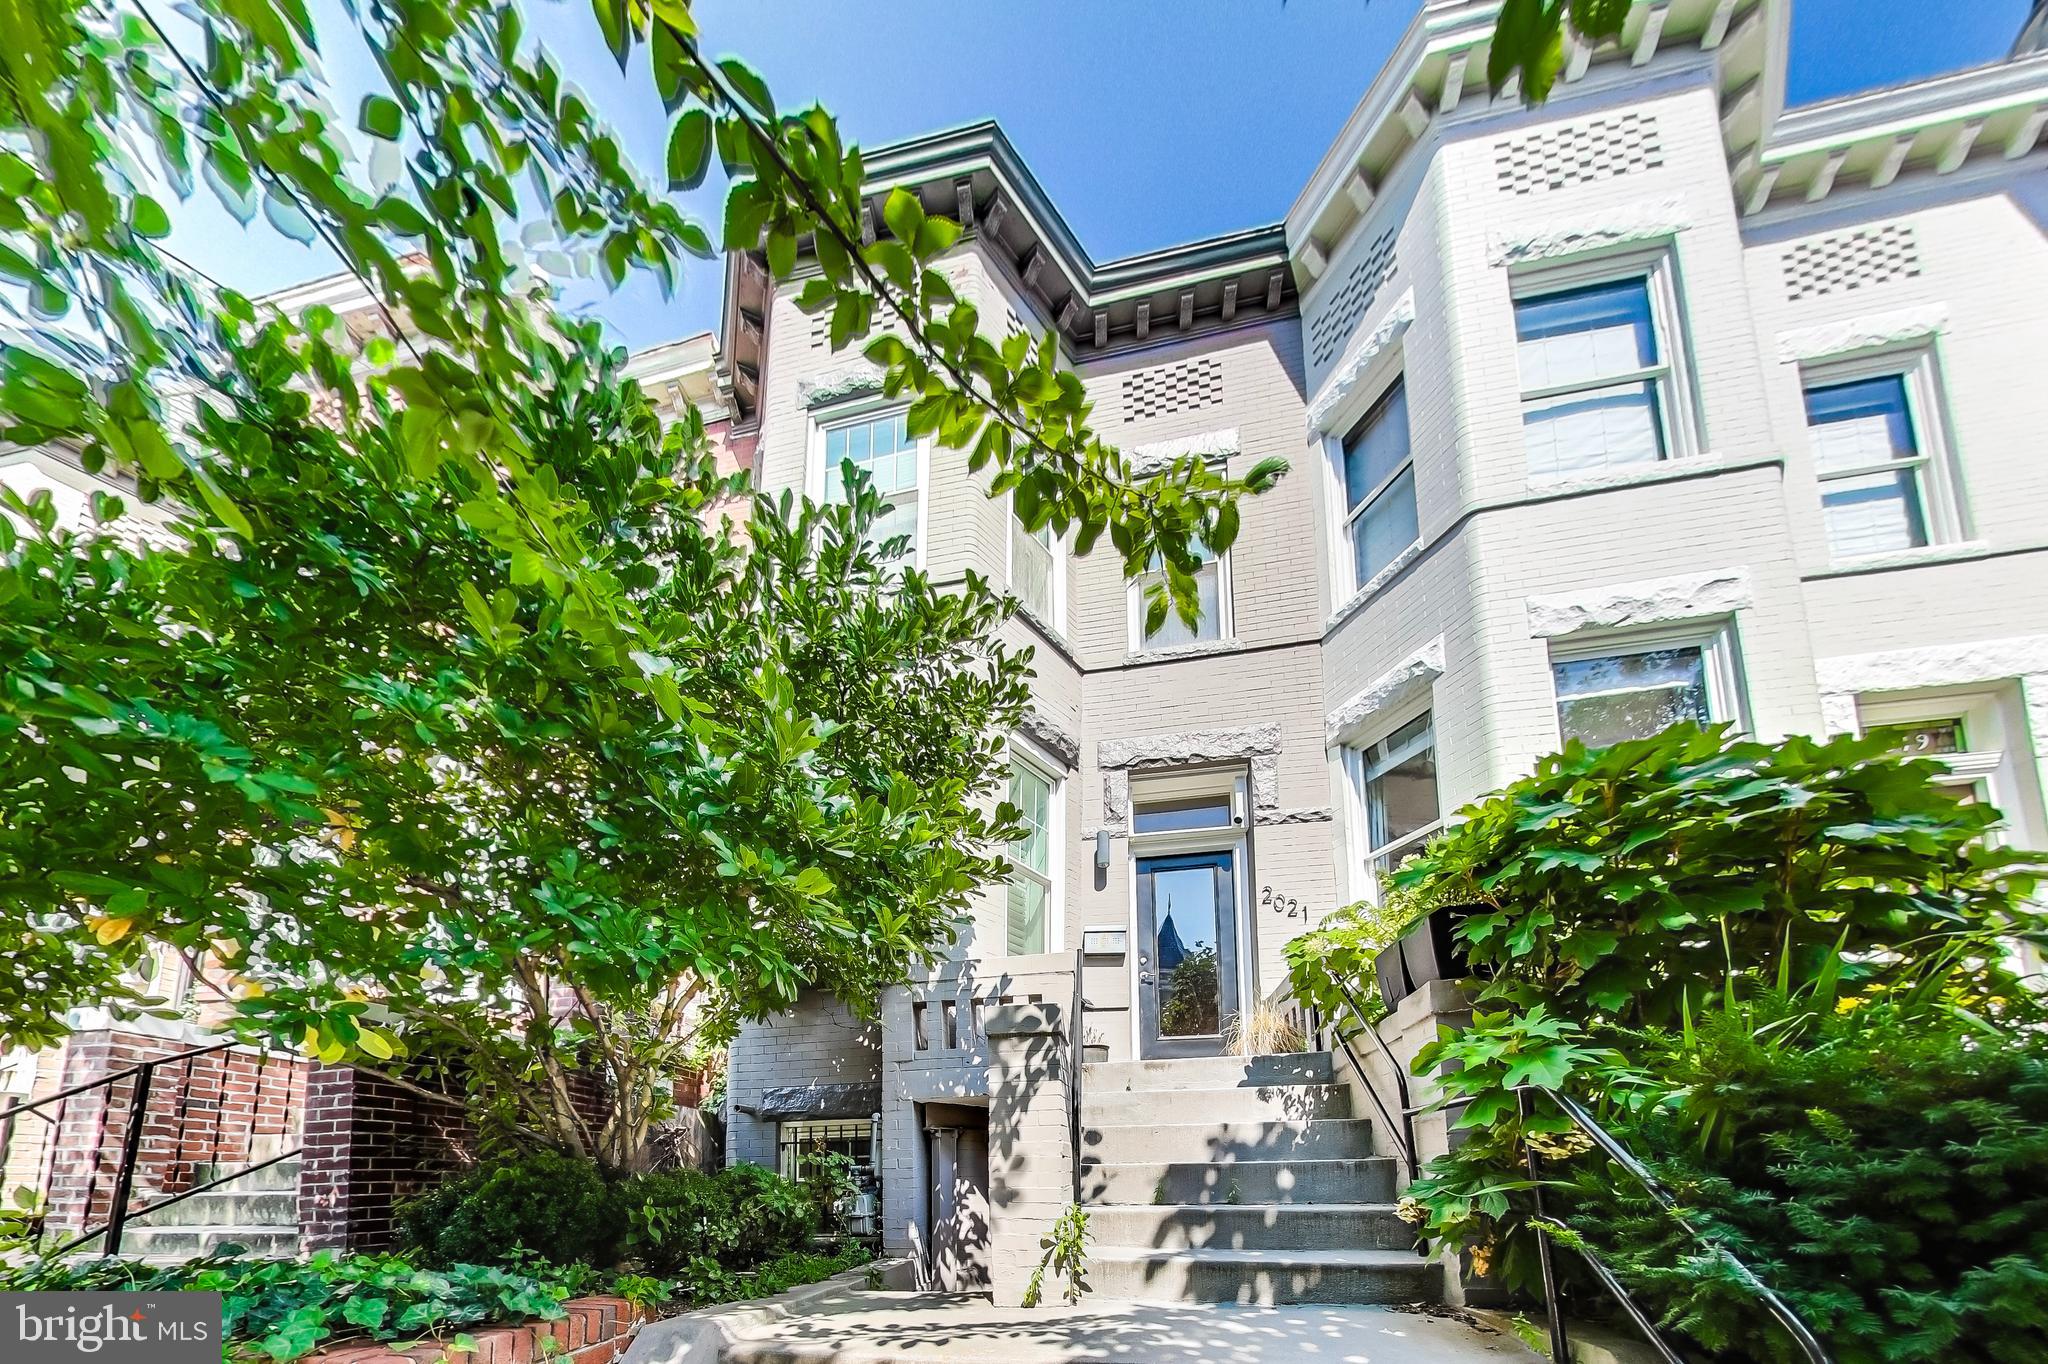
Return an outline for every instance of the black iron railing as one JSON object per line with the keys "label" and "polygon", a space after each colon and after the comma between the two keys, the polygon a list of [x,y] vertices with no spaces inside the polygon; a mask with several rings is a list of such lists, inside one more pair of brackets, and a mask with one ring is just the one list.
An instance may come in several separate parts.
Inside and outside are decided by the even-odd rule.
{"label": "black iron railing", "polygon": [[[1694,1242],[1724,1261],[1793,1340],[1811,1364],[1834,1364],[1828,1352],[1802,1318],[1729,1249],[1691,1224],[1672,1195],[1637,1158],[1581,1105],[1563,1092],[1536,1086],[1523,1086],[1516,1091],[1525,1134],[1536,1094],[1547,1097],[1597,1148],[1639,1184]],[[1530,1178],[1538,1227],[1537,1246],[1554,1364],[1571,1364],[1571,1351],[1554,1265],[1551,1236],[1543,1225],[1556,1225],[1548,1216],[1539,1154],[1524,1137],[1524,1162]],[[1590,1251],[1578,1245],[1578,1255],[1667,1364],[1685,1364],[1612,1270]]]}
{"label": "black iron railing", "polygon": [[[61,1255],[98,1240],[100,1254],[119,1255],[125,1230],[133,1220],[297,1156],[303,1101],[302,1065],[297,1058],[249,1049],[231,1040],[145,1061],[0,1110],[0,1168],[6,1168],[21,1136],[32,1131],[40,1138],[38,1206],[44,1220],[58,1218],[55,1233],[65,1239],[41,1248],[44,1255]],[[257,1156],[256,1138],[272,1137],[279,1148]],[[68,1121],[85,1108],[88,1130],[74,1130]],[[240,1163],[221,1159],[228,1149],[241,1152]],[[24,1127],[24,1117],[41,1121],[41,1129]],[[219,1057],[201,1073],[197,1062]]]}
{"label": "black iron railing", "polygon": [[[1348,984],[1338,982],[1339,987],[1354,1026],[1348,1033],[1342,1019],[1333,1020],[1328,1033],[1337,1050],[1342,1054],[1381,1117],[1389,1138],[1395,1145],[1403,1161],[1409,1181],[1418,1178],[1420,1171],[1413,1121],[1415,1111],[1407,1081],[1406,1069],[1394,1055],[1362,1007]],[[1362,1035],[1369,1037],[1384,1061],[1394,1089],[1393,1103],[1388,1104],[1352,1045],[1352,1038]]]}

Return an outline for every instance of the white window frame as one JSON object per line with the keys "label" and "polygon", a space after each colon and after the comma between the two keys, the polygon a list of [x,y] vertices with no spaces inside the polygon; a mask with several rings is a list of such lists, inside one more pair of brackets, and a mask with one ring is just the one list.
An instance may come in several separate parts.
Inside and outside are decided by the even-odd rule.
{"label": "white window frame", "polygon": [[1551,717],[1560,750],[1566,739],[1556,685],[1555,664],[1674,648],[1697,647],[1701,650],[1709,724],[1730,723],[1732,736],[1747,736],[1750,726],[1746,690],[1734,618],[1639,629],[1587,631],[1552,639],[1545,670],[1551,693]]}
{"label": "white window frame", "polygon": [[[1051,560],[1050,593],[1052,601],[1050,617],[1042,622],[1056,633],[1065,633],[1066,559],[1064,537],[1053,531],[1049,523],[1044,529],[1049,534]],[[1015,494],[1013,489],[1005,504],[1007,509],[1004,543],[1005,580],[1012,595],[1017,595],[1017,579],[1015,550],[1017,534],[1023,529],[1015,509]]]}
{"label": "white window frame", "polygon": [[[1012,765],[1025,767],[1047,782],[1049,787],[1046,833],[1048,852],[1045,953],[1065,951],[1065,794],[1066,768],[1053,757],[1021,735],[1012,735],[1009,745],[1009,757]],[[1001,955],[1008,956],[1008,880],[1006,876],[1002,903],[1003,931]],[[1011,875],[1018,874],[1013,863]],[[1036,873],[1025,871],[1026,875],[1035,877]]]}
{"label": "white window frame", "polygon": [[1137,654],[1171,654],[1178,651],[1210,647],[1234,639],[1234,617],[1232,607],[1231,551],[1226,551],[1214,559],[1217,566],[1218,630],[1215,640],[1202,640],[1187,644],[1149,644],[1144,637],[1144,588],[1143,575],[1127,582],[1127,624],[1130,652]]}
{"label": "white window frame", "polygon": [[[1815,505],[1821,515],[1821,532],[1833,563],[1915,552],[1963,539],[1967,534],[1934,349],[1924,345],[1908,351],[1883,351],[1802,366],[1799,372],[1802,424],[1809,436],[1808,461],[1816,482]],[[1914,458],[1821,473],[1811,443],[1812,424],[1804,420],[1805,396],[1812,389],[1890,376],[1902,379],[1912,437],[1918,452]],[[1925,546],[1855,555],[1838,554],[1827,536],[1825,513],[1821,500],[1828,483],[1854,476],[1911,470],[1927,541]]]}
{"label": "white window frame", "polygon": [[[1347,438],[1362,427],[1405,381],[1405,369],[1398,365],[1372,389],[1370,399],[1354,408],[1355,415],[1324,439],[1331,479],[1335,543],[1332,550],[1338,560],[1336,581],[1349,584],[1347,596],[1364,588],[1368,580],[1359,576],[1353,532],[1357,523],[1406,471],[1414,479],[1416,470],[1412,393],[1408,410],[1408,458],[1368,493],[1355,510],[1351,508],[1345,474],[1345,449]],[[1388,562],[1389,568],[1422,541],[1419,484],[1416,491],[1417,532],[1414,540]]]}
{"label": "white window frame", "polygon": [[1993,829],[1991,842],[2033,848],[2048,842],[2048,831],[2041,828],[2042,804],[2038,776],[2032,776],[2036,789],[2030,792],[2027,783],[2036,770],[2023,713],[2011,688],[1966,687],[1908,694],[1866,694],[1857,696],[1857,732],[1867,735],[1873,728],[1961,720],[1966,748],[1959,753],[1925,755],[1948,769],[1943,784],[1983,787],[1987,800],[2001,812],[2005,821]]}
{"label": "white window frame", "polygon": [[[1656,387],[1661,456],[1649,464],[1661,464],[1698,455],[1704,446],[1679,283],[1675,243],[1668,241],[1643,249],[1594,255],[1516,269],[1510,273],[1510,339],[1519,345],[1513,309],[1521,303],[1581,288],[1640,279],[1646,281],[1653,335],[1659,358],[1655,365],[1594,380],[1532,388],[1521,387],[1518,373],[1517,422],[1520,429],[1528,402],[1649,380]],[[1528,475],[1536,483],[1567,483],[1613,475],[1643,466],[1627,465],[1562,474]]]}
{"label": "white window frame", "polygon": [[[826,478],[826,436],[829,431],[847,426],[869,423],[907,411],[907,405],[896,399],[880,397],[850,401],[811,411],[808,419],[805,493],[813,502],[824,502]],[[918,501],[915,544],[908,566],[921,571],[927,566],[931,491],[931,446],[930,437],[912,437],[917,459],[917,481]]]}
{"label": "white window frame", "polygon": [[[1448,822],[1444,812],[1443,769],[1440,744],[1434,720],[1433,697],[1387,713],[1393,718],[1380,718],[1369,731],[1347,741],[1341,752],[1347,795],[1347,814],[1354,833],[1350,839],[1353,898],[1382,904],[1385,890],[1373,865],[1378,858],[1427,840],[1443,830]],[[1423,828],[1380,847],[1372,846],[1368,786],[1370,776],[1365,751],[1424,714],[1431,718],[1427,748],[1437,754],[1437,818]],[[1388,762],[1398,763],[1426,746],[1412,743]]]}

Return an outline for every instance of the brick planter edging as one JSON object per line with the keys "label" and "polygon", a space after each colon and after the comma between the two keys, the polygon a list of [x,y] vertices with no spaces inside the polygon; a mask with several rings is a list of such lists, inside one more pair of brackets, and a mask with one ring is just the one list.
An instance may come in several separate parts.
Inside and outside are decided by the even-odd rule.
{"label": "brick planter edging", "polygon": [[457,1364],[613,1364],[651,1313],[615,1296],[592,1296],[564,1302],[567,1316],[554,1321],[533,1321],[512,1325],[478,1327],[464,1333],[475,1341],[476,1351],[456,1351],[450,1339],[429,1340],[404,1348],[381,1342],[342,1343],[306,1357],[300,1364],[431,1364],[445,1358]]}

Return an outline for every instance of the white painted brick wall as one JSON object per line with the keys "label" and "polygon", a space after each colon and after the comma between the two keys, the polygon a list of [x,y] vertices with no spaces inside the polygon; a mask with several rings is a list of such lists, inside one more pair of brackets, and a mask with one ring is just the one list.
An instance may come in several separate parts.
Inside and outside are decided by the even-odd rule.
{"label": "white painted brick wall", "polygon": [[[1130,924],[1130,858],[1120,840],[1104,874],[1093,868],[1091,836],[1104,823],[1101,742],[1196,729],[1277,723],[1281,806],[1333,808],[1335,821],[1253,829],[1246,880],[1327,910],[1356,890],[1342,780],[1324,743],[1325,717],[1374,678],[1441,635],[1446,666],[1433,689],[1442,802],[1447,812],[1520,774],[1558,741],[1547,641],[1532,635],[1526,601],[1687,574],[1741,572],[1751,592],[1734,621],[1750,724],[1764,738],[1822,728],[1815,660],[1898,648],[1947,647],[2048,632],[2048,555],[2048,383],[2048,246],[2042,235],[2048,152],[1998,173],[1940,179],[1912,170],[1883,194],[1840,190],[1821,207],[1745,222],[1729,190],[1710,61],[1690,52],[1662,58],[1638,77],[1608,66],[1535,112],[1475,93],[1382,183],[1373,212],[1332,247],[1330,264],[1302,297],[1310,323],[1337,300],[1359,260],[1391,233],[1393,267],[1341,345],[1307,366],[1300,320],[1242,329],[1083,365],[1099,432],[1126,446],[1237,428],[1243,447],[1232,468],[1278,453],[1295,466],[1276,492],[1248,504],[1231,566],[1235,651],[1163,662],[1129,657],[1128,588],[1108,552],[1069,565],[1062,648],[1020,624],[1015,637],[1038,643],[1037,709],[1080,739],[1081,765],[1066,784],[1066,943],[1085,926]],[[1677,205],[1673,246],[1683,362],[1696,406],[1695,459],[1657,467],[1646,482],[1565,490],[1530,483],[1522,437],[1510,279],[1492,244],[1560,224],[1597,225],[1641,213],[1645,205]],[[1798,367],[1778,358],[1779,334],[1892,309],[1937,306],[1949,314],[1936,357],[1971,540],[1945,562],[1842,574],[1830,565],[1806,443]],[[1323,444],[1303,431],[1308,399],[1408,294],[1416,315],[1398,345],[1408,390],[1423,552],[1366,603],[1352,606],[1348,570],[1337,559]],[[1612,175],[1522,192],[1500,180],[1498,144],[1627,110],[1654,124],[1659,152]],[[1895,220],[1912,227],[1920,273],[1861,289],[1789,298],[1779,262],[1800,241]],[[937,461],[929,567],[942,578],[970,564],[1001,577],[1006,520],[949,461]],[[765,398],[768,484],[801,483],[804,420],[793,399],[798,380],[842,362],[790,342],[787,297],[775,304]],[[1125,380],[1197,358],[1221,367],[1222,402],[1126,421]],[[1088,964],[1086,1037],[1122,1056],[1130,1045],[1128,963]],[[970,242],[954,264],[990,317],[1017,302]],[[1279,949],[1300,922],[1260,919],[1253,928],[1261,989],[1279,980]],[[982,938],[1000,926],[1000,905],[986,902]]]}

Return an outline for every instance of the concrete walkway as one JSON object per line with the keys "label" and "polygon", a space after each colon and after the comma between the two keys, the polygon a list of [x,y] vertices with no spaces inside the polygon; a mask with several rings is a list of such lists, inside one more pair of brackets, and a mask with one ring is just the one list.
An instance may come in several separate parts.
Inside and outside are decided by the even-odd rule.
{"label": "concrete walkway", "polygon": [[1513,1337],[1445,1317],[1387,1307],[1314,1306],[1271,1308],[1085,1300],[1078,1308],[996,1309],[985,1297],[871,1290],[842,1280],[775,1315],[727,1316],[714,1354],[709,1340],[670,1338],[686,1317],[650,1325],[629,1355],[629,1364],[718,1359],[737,1364],[1070,1364],[1127,1361],[1131,1364],[1536,1364],[1537,1357]]}

